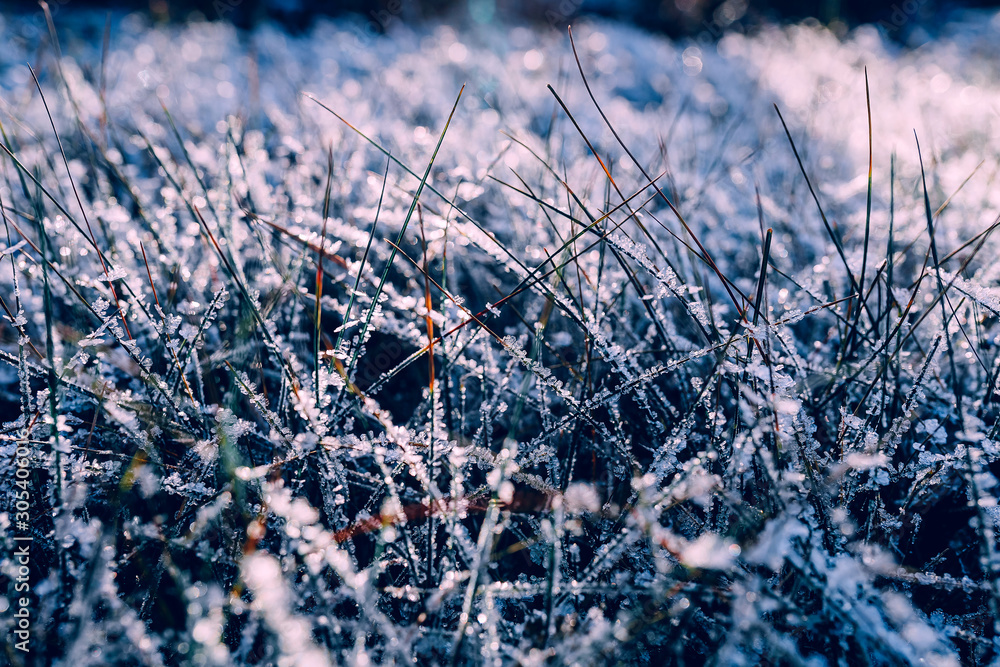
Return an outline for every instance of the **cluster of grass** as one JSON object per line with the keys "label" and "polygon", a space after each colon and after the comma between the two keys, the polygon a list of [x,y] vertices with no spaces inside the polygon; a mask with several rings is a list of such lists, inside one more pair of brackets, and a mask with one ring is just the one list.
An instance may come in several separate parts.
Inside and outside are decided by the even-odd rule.
{"label": "cluster of grass", "polygon": [[[222,117],[214,132],[193,130],[165,104],[151,116],[121,119],[108,112],[104,60],[90,72],[61,57],[54,27],[37,70],[18,92],[23,115],[3,119],[0,176],[4,230],[2,350],[3,480],[13,490],[19,449],[30,449],[30,528],[5,513],[0,590],[13,591],[15,535],[32,537],[32,652],[4,648],[11,664],[292,665],[395,663],[440,664],[986,664],[997,655],[1000,562],[995,543],[999,303],[984,248],[999,221],[946,248],[937,232],[952,198],[933,202],[923,167],[917,178],[883,174],[891,199],[882,202],[869,166],[863,223],[846,231],[829,218],[798,127],[778,111],[786,176],[811,203],[803,219],[771,221],[767,211],[784,196],[767,182],[747,188],[756,214],[725,237],[685,218],[704,196],[685,187],[664,141],[632,144],[591,79],[589,59],[572,44],[571,73],[549,88],[551,117],[533,130],[515,131],[482,171],[465,169],[444,152],[461,124],[464,89],[419,129],[424,155],[401,154],[320,95],[302,96],[300,114],[338,124],[341,143],[306,148],[320,136],[288,135],[288,118]],[[917,235],[895,229],[897,208],[922,220]],[[876,151],[869,109],[869,165]]]}

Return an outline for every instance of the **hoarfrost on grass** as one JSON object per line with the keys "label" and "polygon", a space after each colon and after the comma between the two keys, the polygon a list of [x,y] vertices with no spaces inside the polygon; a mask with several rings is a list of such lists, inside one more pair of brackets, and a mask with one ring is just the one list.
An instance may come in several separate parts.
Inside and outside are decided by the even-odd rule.
{"label": "hoarfrost on grass", "polygon": [[[797,665],[867,656],[876,664],[987,664],[995,658],[997,475],[999,273],[991,226],[997,217],[997,20],[956,23],[919,49],[897,49],[867,26],[840,37],[808,24],[725,36],[715,45],[670,42],[612,22],[587,21],[573,29],[581,66],[624,151],[591,100],[564,34],[540,29],[464,32],[445,25],[394,21],[387,36],[359,40],[356,23],[322,21],[298,35],[267,24],[245,33],[223,24],[150,25],[137,15],[113,16],[109,50],[79,34],[103,32],[104,17],[63,8],[56,17],[62,50],[25,37],[32,17],[11,15],[0,24],[0,113],[6,133],[0,188],[9,233],[0,256],[7,329],[0,332],[4,480],[31,468],[30,526],[4,507],[0,584],[17,577],[10,526],[31,534],[33,554],[52,568],[32,574],[38,612],[32,642],[44,661],[80,662],[99,645],[106,664],[367,664],[371,662],[752,663],[766,656]],[[39,81],[69,159],[65,169],[42,101],[22,64],[36,56]],[[868,219],[866,68],[871,91],[874,168]],[[824,213],[816,207],[773,105],[780,109]],[[760,214],[774,235],[765,265]],[[923,175],[911,129],[924,147]]]}

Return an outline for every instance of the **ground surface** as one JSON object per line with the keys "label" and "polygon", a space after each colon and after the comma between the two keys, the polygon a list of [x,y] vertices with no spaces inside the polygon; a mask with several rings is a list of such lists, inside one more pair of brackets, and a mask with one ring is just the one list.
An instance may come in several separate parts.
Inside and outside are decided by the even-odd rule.
{"label": "ground surface", "polygon": [[140,17],[104,17],[60,10],[55,44],[41,14],[0,18],[1,191],[7,238],[2,263],[3,439],[3,631],[31,648],[5,647],[13,664],[316,664],[418,663],[985,664],[996,657],[1000,562],[995,547],[998,324],[997,255],[1000,19],[976,15],[918,49],[902,51],[865,27],[840,40],[816,26],[674,43],[613,23],[575,25],[576,60],[567,34],[516,28],[470,30],[396,23],[385,38],[350,23],[321,23],[301,37],[267,26],[246,34],[217,23],[149,28]]}

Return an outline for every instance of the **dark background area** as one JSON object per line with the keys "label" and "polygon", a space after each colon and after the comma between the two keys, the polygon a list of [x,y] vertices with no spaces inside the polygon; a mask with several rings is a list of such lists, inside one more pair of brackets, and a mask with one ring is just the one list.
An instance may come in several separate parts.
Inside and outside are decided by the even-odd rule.
{"label": "dark background area", "polygon": [[[292,30],[306,29],[315,17],[355,15],[369,32],[383,32],[397,19],[445,18],[480,22],[507,21],[534,23],[560,28],[583,16],[602,16],[626,21],[673,37],[709,34],[717,37],[726,29],[750,30],[764,22],[798,21],[810,17],[835,27],[848,27],[866,23],[878,25],[890,38],[903,39],[918,28],[931,32],[951,14],[962,9],[1000,7],[1000,0],[755,0],[341,0],[334,2],[313,0],[48,0],[54,11],[64,8],[83,8],[144,11],[158,21],[181,21],[193,18],[230,21],[241,27],[248,27],[265,20],[278,21]],[[38,9],[37,2],[25,0],[0,0],[0,12],[32,12]]]}
{"label": "dark background area", "polygon": [[[579,17],[593,15],[619,19],[676,37],[707,32],[712,34],[733,28],[750,29],[764,21],[793,21],[812,17],[822,22],[850,26],[866,23],[876,24],[893,37],[904,36],[917,27],[929,29],[956,10],[1000,6],[999,0],[765,0],[359,0],[328,2],[321,0],[163,0],[130,1],[98,0],[49,0],[50,7],[57,9],[65,7],[146,11],[157,20],[176,21],[193,17],[231,21],[244,28],[264,20],[275,20],[293,29],[305,29],[316,16],[360,16],[370,31],[383,31],[397,18],[413,19],[445,17],[485,22],[500,20],[547,24],[559,28]],[[34,11],[38,6],[36,2],[15,0],[0,2],[0,11]]]}

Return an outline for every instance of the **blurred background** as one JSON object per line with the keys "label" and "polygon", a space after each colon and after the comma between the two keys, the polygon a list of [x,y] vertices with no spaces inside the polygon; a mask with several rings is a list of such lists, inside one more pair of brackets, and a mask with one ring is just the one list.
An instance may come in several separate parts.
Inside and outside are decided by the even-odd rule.
{"label": "blurred background", "polygon": [[[64,7],[145,11],[157,21],[183,21],[191,19],[225,20],[246,28],[265,20],[276,21],[293,30],[307,28],[316,17],[355,15],[369,32],[384,32],[396,20],[414,20],[434,18],[481,23],[510,22],[546,25],[560,29],[572,21],[588,16],[599,16],[617,19],[674,37],[689,36],[716,36],[727,30],[750,30],[764,22],[794,21],[811,18],[841,30],[863,23],[875,24],[890,38],[903,42],[915,31],[931,32],[951,16],[966,9],[999,6],[1000,0],[570,0],[343,0],[332,2],[320,0],[156,0],[134,1],[48,0],[54,10]],[[34,11],[38,3],[26,0],[0,1],[0,11]]]}

